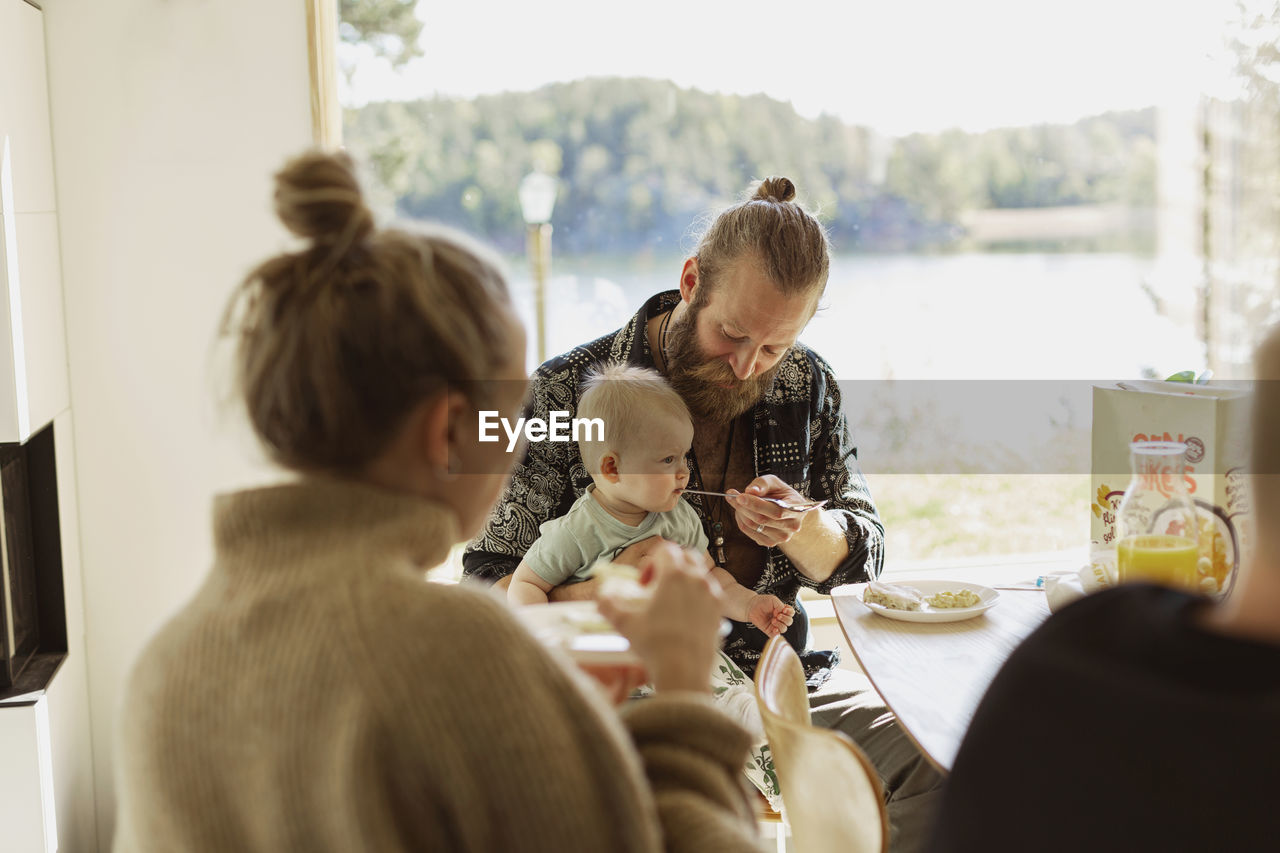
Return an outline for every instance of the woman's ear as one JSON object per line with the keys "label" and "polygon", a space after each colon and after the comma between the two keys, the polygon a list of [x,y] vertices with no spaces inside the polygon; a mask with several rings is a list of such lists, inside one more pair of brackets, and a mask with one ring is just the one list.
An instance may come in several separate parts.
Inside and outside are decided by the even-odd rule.
{"label": "woman's ear", "polygon": [[420,437],[424,456],[432,469],[440,479],[453,479],[457,473],[457,451],[461,421],[467,407],[465,398],[460,394],[443,391],[426,400],[420,419],[421,426]]}
{"label": "woman's ear", "polygon": [[620,480],[618,468],[618,458],[615,453],[609,452],[602,457],[599,464],[600,468],[600,475],[607,481],[611,483],[616,483]]}

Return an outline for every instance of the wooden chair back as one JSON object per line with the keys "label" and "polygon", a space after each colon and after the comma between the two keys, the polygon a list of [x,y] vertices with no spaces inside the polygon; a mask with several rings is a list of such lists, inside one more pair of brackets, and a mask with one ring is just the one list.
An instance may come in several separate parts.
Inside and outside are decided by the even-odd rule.
{"label": "wooden chair back", "polygon": [[842,733],[812,726],[804,671],[796,654],[784,637],[776,636],[767,643],[755,675],[756,694],[795,847],[807,853],[880,853],[888,848],[888,820],[878,774],[862,750]]}

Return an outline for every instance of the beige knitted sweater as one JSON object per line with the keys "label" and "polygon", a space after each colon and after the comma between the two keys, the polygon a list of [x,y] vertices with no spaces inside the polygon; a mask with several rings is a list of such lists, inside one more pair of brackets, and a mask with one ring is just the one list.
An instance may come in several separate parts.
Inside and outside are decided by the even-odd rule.
{"label": "beige knitted sweater", "polygon": [[215,506],[215,565],[199,593],[149,643],[132,671],[117,747],[118,851],[654,851],[756,850],[754,824],[739,780],[749,736],[703,696],[674,693],[633,704],[619,718],[570,664],[544,650],[498,601],[472,588],[424,583],[422,568],[441,563],[455,537],[455,518],[441,506],[385,490],[332,480],[312,479],[220,497]]}

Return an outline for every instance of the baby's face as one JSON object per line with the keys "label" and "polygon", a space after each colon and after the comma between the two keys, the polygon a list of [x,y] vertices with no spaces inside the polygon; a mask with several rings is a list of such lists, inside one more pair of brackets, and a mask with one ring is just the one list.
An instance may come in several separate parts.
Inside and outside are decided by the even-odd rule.
{"label": "baby's face", "polygon": [[642,433],[643,439],[623,452],[618,462],[619,481],[613,490],[617,496],[648,512],[665,512],[674,509],[688,481],[689,473],[686,456],[691,446],[693,434],[692,424],[683,417],[665,414],[653,418]]}

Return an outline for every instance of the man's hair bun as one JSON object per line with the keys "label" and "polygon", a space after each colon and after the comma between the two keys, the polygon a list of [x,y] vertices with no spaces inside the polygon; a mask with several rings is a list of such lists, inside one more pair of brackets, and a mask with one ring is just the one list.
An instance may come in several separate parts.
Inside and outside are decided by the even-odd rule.
{"label": "man's hair bun", "polygon": [[781,202],[788,202],[793,201],[796,195],[795,185],[790,179],[782,176],[771,176],[759,182],[752,197],[753,200],[761,200]]}
{"label": "man's hair bun", "polygon": [[276,187],[274,197],[276,213],[286,227],[296,235],[322,243],[342,241],[345,247],[360,242],[370,235],[374,227],[373,216],[364,201],[351,158],[343,152],[310,151],[291,160],[275,176]]}

